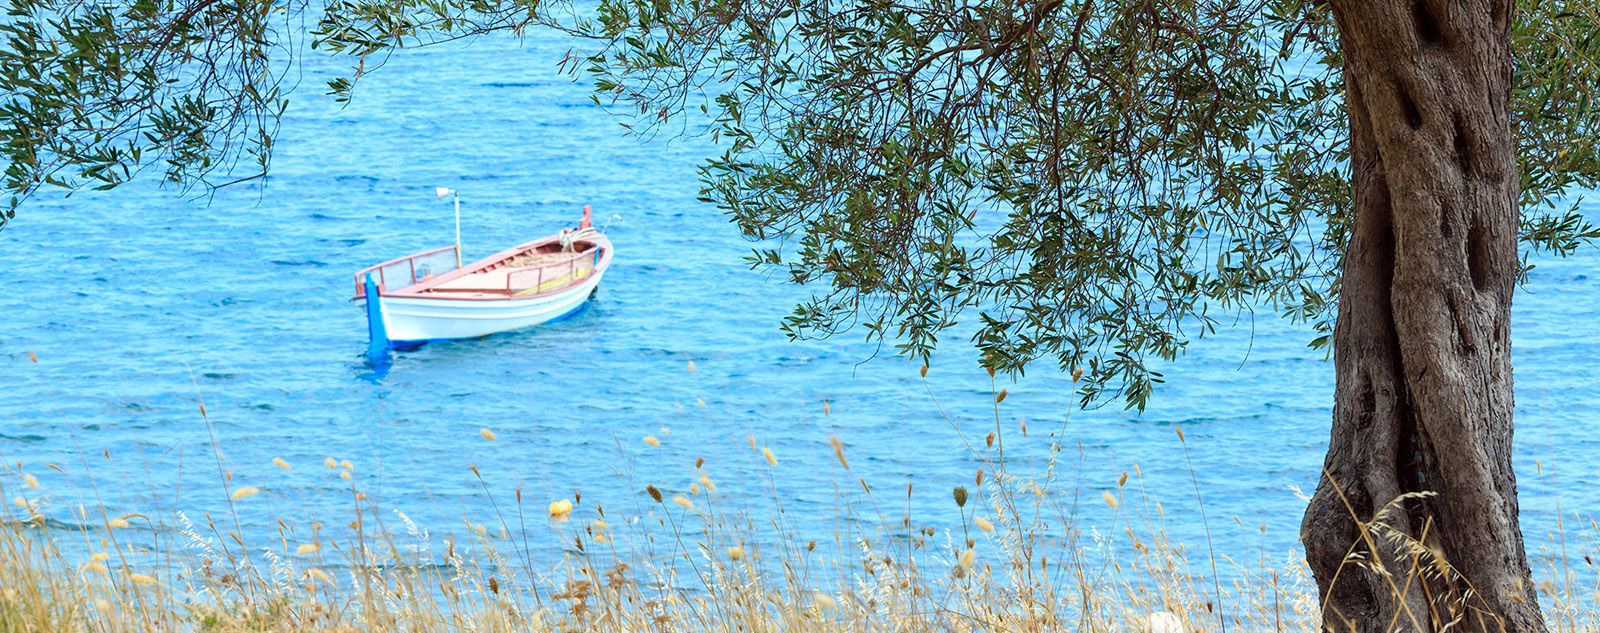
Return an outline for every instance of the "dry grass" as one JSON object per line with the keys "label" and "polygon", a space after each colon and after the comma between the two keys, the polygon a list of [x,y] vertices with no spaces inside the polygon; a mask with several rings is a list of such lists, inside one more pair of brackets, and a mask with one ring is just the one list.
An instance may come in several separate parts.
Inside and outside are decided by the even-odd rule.
{"label": "dry grass", "polygon": [[[1223,552],[1185,549],[1169,540],[1162,505],[1146,493],[1137,466],[1100,497],[1116,523],[1080,530],[1068,506],[1078,491],[1060,489],[1054,458],[1038,472],[1016,473],[1007,468],[999,429],[968,447],[985,465],[970,484],[950,490],[947,523],[961,528],[939,531],[894,511],[910,491],[878,487],[854,475],[844,443],[829,437],[839,484],[852,490],[842,511],[871,529],[849,528],[830,543],[795,540],[778,491],[783,451],[750,439],[751,456],[768,470],[763,503],[781,509],[770,516],[750,517],[717,490],[717,475],[697,460],[690,481],[641,484],[639,510],[620,513],[600,499],[495,497],[485,476],[472,469],[496,510],[492,524],[467,523],[466,537],[437,539],[397,510],[378,510],[366,502],[366,481],[349,462],[327,461],[347,486],[351,523],[336,530],[279,520],[275,534],[241,534],[238,517],[113,515],[100,504],[70,505],[21,471],[0,477],[0,494],[12,501],[0,516],[0,631],[485,631],[603,630],[608,631],[994,631],[1312,631],[1319,618],[1314,586],[1294,556],[1240,563]],[[1547,614],[1559,631],[1594,630],[1596,601],[1572,569],[1562,566],[1541,587]],[[530,522],[554,525],[561,551],[531,551],[518,535]],[[174,526],[156,533],[156,547],[123,537],[141,524]],[[40,507],[80,507],[71,524],[46,520]],[[230,503],[250,503],[256,489],[221,481]],[[492,430],[480,431],[486,451],[501,446]],[[1232,582],[1218,583],[1219,567]]]}

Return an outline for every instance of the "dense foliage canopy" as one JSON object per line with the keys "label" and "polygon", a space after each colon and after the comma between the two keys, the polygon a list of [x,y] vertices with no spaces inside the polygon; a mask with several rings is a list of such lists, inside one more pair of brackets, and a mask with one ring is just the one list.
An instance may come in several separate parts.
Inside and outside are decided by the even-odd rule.
{"label": "dense foliage canopy", "polygon": [[[784,324],[793,336],[828,335],[854,326],[923,360],[959,317],[979,318],[975,339],[989,368],[1012,373],[1041,358],[1075,374],[1086,406],[1116,397],[1141,408],[1159,377],[1147,360],[1175,358],[1193,340],[1245,311],[1267,308],[1329,331],[1346,241],[1351,197],[1340,44],[1326,7],[1304,0],[1097,1],[927,0],[604,0],[578,3],[507,0],[334,0],[313,17],[315,47],[356,58],[354,74],[329,84],[344,99],[394,50],[501,31],[554,27],[575,37],[566,68],[592,76],[598,102],[628,116],[625,125],[640,133],[706,133],[722,151],[703,165],[704,195],[758,244],[750,259],[816,291]],[[283,82],[310,6],[262,0],[13,0],[0,33],[0,143],[9,161],[5,182],[15,208],[44,185],[112,187],[152,164],[177,183],[231,182],[244,158],[248,178],[266,169],[276,122],[285,105]],[[1525,249],[1568,252],[1600,231],[1561,199],[1600,181],[1600,10],[1588,2],[1527,2],[1515,20],[1515,117],[1520,129]]]}

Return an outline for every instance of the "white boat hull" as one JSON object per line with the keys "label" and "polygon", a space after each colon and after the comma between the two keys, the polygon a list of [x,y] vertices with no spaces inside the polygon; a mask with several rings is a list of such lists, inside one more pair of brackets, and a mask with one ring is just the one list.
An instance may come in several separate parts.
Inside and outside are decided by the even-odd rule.
{"label": "white boat hull", "polygon": [[384,329],[391,344],[410,344],[440,340],[472,338],[544,324],[575,313],[591,297],[603,275],[598,273],[590,276],[581,283],[565,291],[536,297],[484,300],[380,296],[379,303]]}

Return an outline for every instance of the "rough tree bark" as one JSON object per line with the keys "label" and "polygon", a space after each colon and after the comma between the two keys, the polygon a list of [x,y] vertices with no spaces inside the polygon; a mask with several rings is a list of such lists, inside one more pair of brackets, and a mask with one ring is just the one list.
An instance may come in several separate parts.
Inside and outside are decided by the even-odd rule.
{"label": "rough tree bark", "polygon": [[1510,106],[1512,0],[1331,0],[1344,52],[1354,191],[1354,233],[1347,253],[1334,339],[1337,391],[1326,470],[1303,520],[1302,539],[1324,602],[1324,629],[1341,631],[1437,631],[1456,620],[1453,629],[1473,631],[1545,631],[1518,523],[1518,504],[1512,463],[1513,399],[1508,320],[1516,274],[1519,183]]}

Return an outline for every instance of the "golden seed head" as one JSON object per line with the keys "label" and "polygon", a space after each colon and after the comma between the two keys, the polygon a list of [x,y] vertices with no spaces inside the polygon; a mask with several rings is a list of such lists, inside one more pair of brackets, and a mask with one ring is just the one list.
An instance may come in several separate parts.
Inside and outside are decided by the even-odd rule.
{"label": "golden seed head", "polygon": [[24,474],[24,482],[27,487],[35,489],[40,488],[37,478],[31,474]]}
{"label": "golden seed head", "polygon": [[348,481],[352,480],[352,476],[351,472],[347,471],[342,471],[338,474],[342,480]]}
{"label": "golden seed head", "polygon": [[925,378],[929,370],[929,365],[925,364],[920,367],[920,376]]}
{"label": "golden seed head", "polygon": [[993,532],[995,528],[994,524],[990,521],[982,517],[975,517],[974,520],[975,525],[981,530],[987,532]]}
{"label": "golden seed head", "polygon": [[703,467],[705,461],[703,457],[697,457],[695,461],[695,467],[698,469]]}
{"label": "golden seed head", "polygon": [[772,466],[776,466],[778,462],[774,454],[769,447],[763,446],[761,450],[764,459]]}
{"label": "golden seed head", "polygon": [[480,429],[480,434],[485,440],[492,441],[497,441],[497,435],[491,430],[487,428]]}
{"label": "golden seed head", "polygon": [[954,488],[953,493],[954,498],[959,508],[964,508],[965,505],[968,499],[968,492],[966,488],[962,486],[958,486]]}
{"label": "golden seed head", "polygon": [[296,553],[302,555],[310,554],[319,551],[320,547],[319,543],[313,542],[300,545],[296,548]]}
{"label": "golden seed head", "polygon": [[331,456],[325,458],[324,463],[325,466],[330,469],[336,468],[338,464]]}
{"label": "golden seed head", "polygon": [[1074,368],[1072,371],[1072,378],[1073,382],[1078,382],[1081,378],[1084,372],[1082,368]]}
{"label": "golden seed head", "polygon": [[109,559],[109,555],[104,552],[97,552],[92,554],[90,558],[91,562],[104,562]]}
{"label": "golden seed head", "polygon": [[271,460],[273,465],[285,471],[292,471],[292,466],[280,457],[275,457]]}
{"label": "golden seed head", "polygon": [[1119,500],[1109,491],[1102,491],[1102,499],[1109,508],[1116,510],[1119,506]]}
{"label": "golden seed head", "polygon": [[699,483],[710,493],[715,494],[717,491],[716,487],[707,475],[701,474],[698,479]]}
{"label": "golden seed head", "polygon": [[681,494],[673,496],[673,502],[678,505],[686,509],[693,509],[693,503],[685,496]]}
{"label": "golden seed head", "polygon": [[663,497],[661,491],[657,487],[653,485],[647,485],[646,491],[650,497],[658,503],[662,503]]}
{"label": "golden seed head", "polygon": [[353,463],[346,459],[340,461],[340,465],[343,469],[348,470],[353,470]]}
{"label": "golden seed head", "polygon": [[128,580],[133,583],[146,585],[155,583],[156,579],[152,576],[139,573],[129,573]]}
{"label": "golden seed head", "polygon": [[963,569],[970,569],[975,558],[975,550],[970,548],[962,551],[958,558],[958,566]]}
{"label": "golden seed head", "polygon": [[830,441],[836,458],[847,471],[850,467],[844,453],[844,448],[840,439],[836,436],[830,436]]}
{"label": "golden seed head", "polygon": [[644,443],[652,447],[659,447],[661,443],[659,439],[652,435],[647,435],[643,439]]}
{"label": "golden seed head", "polygon": [[742,559],[745,553],[742,546],[735,546],[727,548],[728,557],[733,561],[738,561]]}
{"label": "golden seed head", "polygon": [[1001,389],[995,396],[994,400],[997,404],[1004,401],[1008,395],[1008,391],[1005,389]]}
{"label": "golden seed head", "polygon": [[239,500],[259,494],[262,491],[258,488],[253,486],[245,486],[234,491],[231,496],[232,500]]}
{"label": "golden seed head", "polygon": [[320,569],[313,568],[307,571],[308,576],[314,579],[329,585],[335,584],[333,578],[326,572]]}
{"label": "golden seed head", "polygon": [[550,503],[548,507],[548,511],[551,517],[557,519],[564,519],[572,512],[573,506],[572,502],[565,499],[561,499]]}

